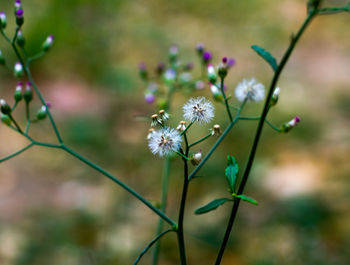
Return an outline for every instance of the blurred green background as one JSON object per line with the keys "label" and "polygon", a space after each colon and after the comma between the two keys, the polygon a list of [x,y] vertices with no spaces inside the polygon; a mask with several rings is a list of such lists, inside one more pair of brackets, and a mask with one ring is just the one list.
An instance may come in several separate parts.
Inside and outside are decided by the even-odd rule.
{"label": "blurred green background", "polygon": [[[237,63],[227,78],[228,94],[232,94],[237,83],[243,78],[254,76],[267,86],[273,72],[249,47],[256,43],[280,58],[289,42],[290,35],[297,30],[305,16],[305,0],[196,1],[126,0],[23,0],[25,19],[23,30],[29,53],[36,53],[49,33],[55,36],[54,48],[41,60],[32,64],[32,72],[46,99],[52,103],[52,111],[67,144],[107,169],[154,203],[160,200],[162,160],[148,151],[146,137],[149,125],[134,118],[139,115],[151,115],[156,107],[143,102],[144,85],[138,78],[137,63],[144,60],[151,70],[160,61],[166,61],[169,45],[178,44],[183,61],[194,61],[198,69],[195,52],[196,42],[203,42],[214,55],[214,62],[218,63],[222,56],[234,57]],[[258,207],[242,204],[222,265],[285,265],[334,264],[345,265],[350,263],[350,163],[350,121],[350,59],[349,14],[318,17],[304,35],[278,83],[281,88],[280,101],[269,115],[269,119],[279,125],[298,115],[303,122],[289,134],[277,134],[266,126],[246,193],[260,202]],[[154,234],[158,218],[138,201],[111,182],[63,152],[35,147],[18,157],[0,165],[0,265],[62,265],[131,264]],[[226,188],[224,172],[227,154],[235,155],[242,169],[258,123],[249,121],[239,123],[201,172],[202,176],[191,183],[185,220],[189,264],[213,264],[224,232],[230,209],[228,204],[214,212],[199,217],[193,214],[194,209],[215,198],[225,196]],[[182,182],[181,160],[172,164],[168,213],[176,219]],[[0,156],[5,156],[25,145],[26,140],[0,125]],[[179,264],[175,235],[169,235],[162,242],[160,264],[169,265]],[[11,102],[16,82],[11,73],[3,68],[0,72],[0,96]],[[51,142],[55,139],[48,122],[33,126],[31,132],[36,138]],[[177,93],[173,105],[173,126],[181,119],[181,106],[189,96]],[[7,12],[9,23],[8,31],[13,29],[13,1],[1,1],[1,9]],[[224,126],[226,121],[224,108],[216,103],[216,122]],[[16,59],[2,39],[0,46],[10,63]],[[248,104],[246,113],[257,115],[260,111],[262,104]],[[205,135],[208,128],[195,127],[191,139]],[[205,153],[214,141],[210,140],[199,147]],[[345,1],[324,1],[326,5],[341,5]],[[147,254],[141,264],[151,264],[151,254]],[[207,89],[194,94],[212,97]],[[20,121],[22,116],[21,108],[15,113]],[[34,108],[41,107],[36,100]]]}

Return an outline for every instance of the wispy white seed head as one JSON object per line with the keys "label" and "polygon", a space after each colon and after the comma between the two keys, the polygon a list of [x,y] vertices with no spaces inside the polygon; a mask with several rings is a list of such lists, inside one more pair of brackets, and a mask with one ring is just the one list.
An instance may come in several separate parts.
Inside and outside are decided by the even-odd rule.
{"label": "wispy white seed head", "polygon": [[265,88],[263,84],[257,82],[255,78],[250,78],[252,79],[245,79],[236,86],[235,92],[236,98],[241,102],[247,99],[247,100],[256,101],[260,101],[264,99],[265,93]]}
{"label": "wispy white seed head", "polygon": [[149,135],[148,144],[150,149],[153,154],[157,154],[162,157],[162,156],[166,156],[173,152],[175,152],[179,150],[181,146],[182,139],[179,132],[174,129],[170,128],[162,128],[162,129],[155,131],[154,131]]}
{"label": "wispy white seed head", "polygon": [[190,98],[190,100],[183,106],[184,118],[185,119],[190,121],[191,122],[207,123],[211,121],[213,119],[214,115],[214,107],[212,103],[205,98],[203,97],[199,97],[195,98]]}

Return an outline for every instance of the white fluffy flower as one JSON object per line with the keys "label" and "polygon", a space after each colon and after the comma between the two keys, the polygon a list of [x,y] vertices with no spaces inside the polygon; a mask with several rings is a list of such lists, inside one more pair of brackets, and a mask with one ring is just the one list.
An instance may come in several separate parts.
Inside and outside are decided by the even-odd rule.
{"label": "white fluffy flower", "polygon": [[212,103],[205,98],[203,97],[199,97],[197,98],[192,98],[183,106],[184,118],[192,122],[207,123],[211,121],[213,119],[214,115],[214,107]]}
{"label": "white fluffy flower", "polygon": [[149,140],[148,144],[150,149],[153,154],[158,154],[161,156],[166,156],[175,151],[175,152],[179,150],[181,146],[181,143],[182,139],[179,132],[174,129],[170,128],[162,128],[162,129],[155,131],[153,131],[148,140]]}
{"label": "white fluffy flower", "polygon": [[260,101],[264,99],[265,93],[265,88],[263,84],[257,82],[255,78],[250,78],[252,79],[245,79],[236,86],[235,92],[236,98],[240,101],[244,101],[245,99],[255,101]]}

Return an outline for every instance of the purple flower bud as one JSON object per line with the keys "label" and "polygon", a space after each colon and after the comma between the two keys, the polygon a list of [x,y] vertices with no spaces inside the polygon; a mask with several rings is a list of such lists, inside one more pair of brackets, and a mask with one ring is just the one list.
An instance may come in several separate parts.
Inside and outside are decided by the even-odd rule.
{"label": "purple flower bud", "polygon": [[198,43],[196,47],[197,52],[201,55],[203,54],[204,50],[204,44],[202,43]]}
{"label": "purple flower bud", "polygon": [[20,18],[23,17],[23,10],[22,9],[18,9],[16,12],[16,16]]}
{"label": "purple flower bud", "polygon": [[203,90],[205,87],[205,82],[204,82],[200,80],[195,83],[195,88],[198,90]]}
{"label": "purple flower bud", "polygon": [[229,58],[227,62],[227,66],[229,67],[233,67],[231,66],[235,65],[235,63],[236,63],[234,58]]}
{"label": "purple flower bud", "polygon": [[147,72],[146,65],[144,62],[140,62],[138,66],[139,70],[139,73],[142,79],[145,80],[146,80],[148,76]]}
{"label": "purple flower bud", "polygon": [[22,7],[21,4],[21,0],[15,0],[15,8],[16,10],[21,8]]}
{"label": "purple flower bud", "polygon": [[49,110],[52,106],[51,102],[47,101],[46,104],[47,108],[49,108]]}
{"label": "purple flower bud", "polygon": [[42,47],[45,52],[46,52],[52,47],[54,39],[54,36],[53,35],[49,35],[46,39],[45,42],[44,42]]}
{"label": "purple flower bud", "polygon": [[156,69],[156,73],[159,75],[160,75],[164,72],[165,68],[165,64],[163,62],[159,62],[157,65]]}
{"label": "purple flower bud", "polygon": [[140,62],[138,66],[139,70],[142,71],[146,71],[146,64],[144,62]]}
{"label": "purple flower bud", "polygon": [[222,60],[223,63],[226,64],[228,59],[226,58],[228,57],[223,57]]}
{"label": "purple flower bud", "polygon": [[299,123],[301,119],[297,116],[294,118],[295,123]]}
{"label": "purple flower bud", "polygon": [[177,56],[178,52],[178,46],[173,44],[170,48],[169,50],[169,54],[172,56]]}
{"label": "purple flower bud", "polygon": [[146,95],[145,93],[145,101],[150,104],[154,102],[155,100],[155,95],[151,93],[147,93]]}
{"label": "purple flower bud", "polygon": [[212,59],[212,55],[211,54],[209,51],[206,51],[204,52],[202,57],[204,62],[207,63]]}

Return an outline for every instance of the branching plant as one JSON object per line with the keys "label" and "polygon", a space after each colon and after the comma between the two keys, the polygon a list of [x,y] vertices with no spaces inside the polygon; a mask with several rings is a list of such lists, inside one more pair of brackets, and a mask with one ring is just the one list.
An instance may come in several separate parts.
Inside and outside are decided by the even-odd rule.
{"label": "branching plant", "polygon": [[[0,51],[0,63],[13,72],[16,78],[20,79],[14,93],[14,102],[11,107],[5,100],[1,98],[1,120],[9,128],[28,140],[28,145],[14,153],[0,159],[0,163],[4,162],[17,156],[36,145],[60,150],[69,154],[113,181],[140,201],[159,217],[159,221],[155,238],[149,243],[136,259],[134,264],[138,264],[144,255],[154,244],[153,264],[158,264],[158,254],[160,249],[159,240],[171,232],[176,233],[178,241],[180,264],[186,265],[187,261],[184,234],[184,223],[185,211],[188,189],[193,179],[197,178],[201,169],[209,160],[216,150],[238,122],[247,120],[258,122],[255,135],[247,161],[240,170],[235,158],[231,153],[227,157],[227,168],[221,170],[225,176],[228,186],[228,196],[216,199],[197,209],[194,214],[203,214],[214,210],[224,203],[231,203],[232,207],[224,236],[214,265],[220,265],[237,215],[241,201],[257,205],[258,202],[244,194],[245,187],[249,178],[258,146],[265,123],[278,133],[287,133],[300,122],[300,118],[296,117],[280,126],[273,125],[267,118],[269,112],[277,103],[281,89],[277,86],[279,78],[295,47],[306,29],[313,19],[319,15],[330,14],[350,11],[350,4],[342,7],[320,7],[321,0],[309,0],[307,7],[307,16],[297,33],[293,35],[287,48],[281,60],[276,60],[268,51],[254,44],[251,48],[268,63],[273,71],[272,79],[266,90],[264,85],[253,78],[244,80],[238,84],[235,90],[235,96],[239,103],[238,107],[234,105],[234,99],[227,94],[225,80],[231,68],[235,63],[234,59],[224,57],[217,67],[213,67],[211,53],[205,49],[204,44],[199,44],[196,49],[201,63],[201,75],[194,80],[191,71],[193,63],[181,64],[178,58],[178,49],[175,45],[170,48],[169,55],[169,65],[159,64],[156,69],[155,75],[151,76],[145,64],[141,63],[139,67],[140,76],[146,84],[145,97],[146,102],[151,103],[156,101],[158,110],[151,117],[151,128],[147,137],[151,152],[164,158],[162,194],[160,207],[155,206],[141,195],[107,171],[86,158],[66,144],[61,135],[50,110],[50,104],[44,99],[31,74],[30,67],[32,62],[42,57],[51,49],[54,39],[53,35],[46,38],[38,54],[30,55],[26,52],[22,26],[24,22],[24,16],[21,1],[15,0],[15,15],[16,25],[13,35],[9,36],[6,30],[7,18],[4,12],[0,12],[0,31],[5,40],[12,48],[17,60],[13,67],[7,61],[4,54]],[[191,97],[183,107],[183,120],[174,128],[169,127],[173,111],[171,107],[173,94],[181,91],[192,92],[210,88],[214,101],[227,112],[227,125],[213,124],[215,108],[213,103],[204,97]],[[166,214],[166,206],[170,166],[172,159],[181,159],[183,163],[183,185],[177,220]],[[30,130],[33,123],[38,123],[45,118],[49,118],[57,143],[44,142],[32,136]],[[264,101],[264,105],[259,116],[242,116],[242,110],[247,107],[249,102]],[[201,126],[211,123],[211,129],[200,138],[193,142],[189,142],[188,137],[193,127],[197,125]],[[25,124],[20,124],[16,119],[14,114],[19,104],[25,104]],[[210,149],[206,152],[201,151],[197,146],[210,139],[216,140]],[[33,115],[31,102],[37,97],[42,107]],[[171,227],[163,230],[164,222]],[[190,163],[195,167],[190,172]]]}

